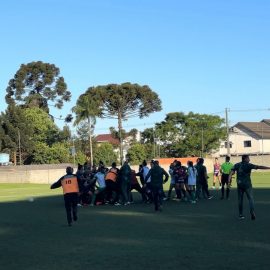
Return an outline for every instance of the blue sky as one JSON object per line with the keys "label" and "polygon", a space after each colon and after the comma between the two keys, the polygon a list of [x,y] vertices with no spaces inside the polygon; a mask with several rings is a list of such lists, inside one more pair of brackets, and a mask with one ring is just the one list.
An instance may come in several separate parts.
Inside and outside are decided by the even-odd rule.
{"label": "blue sky", "polygon": [[[229,118],[231,124],[241,121],[259,121],[264,118],[270,118],[270,43],[270,1],[265,0],[90,0],[11,0],[0,2],[0,30],[1,44],[0,57],[1,63],[0,76],[1,98],[0,111],[4,111],[6,107],[4,99],[8,82],[14,75],[21,64],[39,60],[54,64],[59,68],[72,94],[72,100],[60,110],[53,110],[52,114],[57,117],[68,114],[81,93],[85,92],[88,87],[104,84],[129,82],[148,85],[161,96],[163,111],[141,120],[134,118],[123,123],[127,130],[134,127],[142,130],[165,118],[166,113],[177,111],[203,113],[217,113],[224,118],[224,108],[230,108]],[[97,119],[96,133],[106,133],[109,126],[116,126],[115,122]],[[63,121],[57,121],[58,126],[63,126]]]}

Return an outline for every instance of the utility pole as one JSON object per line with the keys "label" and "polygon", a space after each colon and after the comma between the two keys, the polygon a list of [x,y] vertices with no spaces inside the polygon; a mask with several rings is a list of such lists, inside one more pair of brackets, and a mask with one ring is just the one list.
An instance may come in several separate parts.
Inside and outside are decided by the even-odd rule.
{"label": "utility pole", "polygon": [[90,156],[90,163],[92,169],[93,163],[93,155],[92,140],[92,120],[90,116],[88,116],[88,124],[89,140]]}
{"label": "utility pole", "polygon": [[202,131],[201,144],[201,157],[203,157],[204,147],[204,131],[202,126]]}
{"label": "utility pole", "polygon": [[75,168],[76,158],[76,152],[74,140],[74,136],[72,139],[72,150],[73,154],[72,152],[73,156],[73,165]]}
{"label": "utility pole", "polygon": [[18,146],[19,150],[18,148],[19,152],[19,162],[21,166],[22,164],[21,149],[21,142],[20,131],[18,128]]}
{"label": "utility pole", "polygon": [[225,108],[225,113],[226,129],[227,145],[227,156],[230,156],[230,145],[229,130],[229,126],[228,113],[229,109],[227,108]]}
{"label": "utility pole", "polygon": [[156,154],[155,151],[156,153],[155,148],[155,138],[154,127],[153,130],[153,157],[154,159]]}

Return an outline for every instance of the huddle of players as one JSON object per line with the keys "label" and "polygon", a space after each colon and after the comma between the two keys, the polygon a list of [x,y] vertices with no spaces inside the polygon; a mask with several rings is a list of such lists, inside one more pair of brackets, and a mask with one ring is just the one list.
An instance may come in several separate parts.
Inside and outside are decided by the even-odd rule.
{"label": "huddle of players", "polygon": [[[137,190],[141,195],[143,202],[150,203],[154,202],[154,190],[156,185],[159,190],[161,200],[170,200],[172,191],[174,188],[176,193],[176,200],[190,201],[194,203],[203,196],[205,198],[210,199],[213,197],[209,194],[207,178],[208,179],[206,167],[203,165],[204,161],[202,158],[199,158],[195,167],[192,161],[188,161],[187,167],[182,165],[180,161],[176,160],[171,164],[169,170],[169,175],[165,170],[156,170],[160,167],[157,160],[151,160],[149,169],[145,160],[141,164],[137,173],[131,169],[127,161],[119,170],[114,162],[110,169],[104,167],[101,161],[97,169],[94,167],[91,171],[83,169],[83,166],[79,165],[78,170],[76,174],[78,179],[80,195],[79,204],[86,205],[104,204],[121,205],[127,205],[133,202],[131,190]],[[163,185],[169,178],[170,173],[171,179],[170,186],[167,196],[167,198],[163,189]],[[136,180],[138,175],[140,183]]]}
{"label": "huddle of players", "polygon": [[[146,203],[154,203],[156,211],[162,211],[162,201],[170,199],[172,190],[174,187],[178,198],[188,202],[188,195],[191,202],[194,203],[200,198],[200,192],[210,200],[207,182],[207,173],[206,168],[203,164],[203,160],[201,157],[195,167],[190,160],[187,167],[183,166],[180,161],[176,160],[171,164],[169,172],[171,176],[171,181],[167,199],[162,185],[167,182],[169,178],[169,174],[164,169],[160,167],[158,160],[151,160],[149,169],[146,160],[142,162],[137,173],[131,169],[127,160],[119,170],[116,166],[116,162],[112,163],[112,167],[108,170],[101,161],[98,166],[91,169],[85,165],[79,165],[76,174],[73,174],[73,170],[70,166],[66,170],[67,174],[61,178],[50,187],[53,189],[62,186],[63,190],[68,223],[70,225],[77,220],[77,206],[86,205],[110,204],[115,205],[127,205],[133,202],[131,190],[137,190],[141,195],[142,201]],[[140,184],[138,181],[137,176],[140,178]]]}
{"label": "huddle of players", "polygon": [[[67,167],[66,174],[51,186],[52,189],[62,186],[64,194],[64,198],[68,224],[71,225],[73,221],[77,221],[77,205],[79,197],[79,203],[92,205],[100,203],[108,203],[116,205],[126,205],[132,202],[132,195],[131,191],[134,189],[141,193],[143,202],[154,202],[155,210],[160,212],[162,208],[162,200],[170,200],[172,189],[175,188],[177,199],[187,201],[194,203],[202,196],[207,199],[212,199],[208,189],[208,177],[203,158],[198,158],[195,167],[191,161],[187,162],[187,167],[182,165],[180,161],[176,160],[170,165],[169,172],[171,176],[171,180],[167,198],[163,190],[163,184],[168,181],[169,175],[164,169],[160,167],[158,161],[152,160],[150,164],[152,168],[148,168],[145,160],[140,166],[138,173],[131,169],[127,161],[124,164],[119,170],[114,162],[110,169],[106,169],[101,161],[97,169],[95,167],[91,170],[80,165],[76,174],[73,174],[73,168]],[[238,196],[239,218],[243,220],[243,195],[246,194],[249,201],[251,218],[255,220],[254,204],[250,174],[252,169],[270,169],[270,167],[251,164],[248,155],[242,155],[242,161],[234,165],[230,162],[230,157],[226,157],[225,163],[220,166],[222,190],[222,200],[224,197],[224,187],[227,186],[226,197],[228,199],[233,174],[237,172],[237,186]],[[136,180],[139,175],[141,184]]]}

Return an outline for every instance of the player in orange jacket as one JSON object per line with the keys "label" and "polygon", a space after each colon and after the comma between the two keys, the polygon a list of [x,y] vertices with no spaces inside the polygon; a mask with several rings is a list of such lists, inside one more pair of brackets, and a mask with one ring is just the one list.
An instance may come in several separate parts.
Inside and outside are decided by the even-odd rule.
{"label": "player in orange jacket", "polygon": [[50,188],[53,189],[58,188],[62,186],[63,191],[64,195],[64,199],[66,212],[68,224],[70,226],[72,225],[72,221],[77,221],[78,217],[77,216],[77,207],[79,191],[78,179],[77,179],[76,175],[73,174],[73,168],[71,167],[67,167],[66,170],[66,175],[62,176],[58,181],[52,184]]}

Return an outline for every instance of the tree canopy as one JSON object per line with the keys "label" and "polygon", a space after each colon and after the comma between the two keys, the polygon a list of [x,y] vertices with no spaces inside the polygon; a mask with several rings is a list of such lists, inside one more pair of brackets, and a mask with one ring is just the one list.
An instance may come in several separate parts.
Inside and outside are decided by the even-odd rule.
{"label": "tree canopy", "polygon": [[67,90],[67,86],[62,76],[60,76],[60,69],[53,64],[45,63],[39,61],[26,64],[22,64],[19,69],[16,73],[13,79],[10,80],[8,86],[6,90],[6,101],[9,105],[14,104],[21,105],[25,107],[37,107],[41,108],[49,113],[49,102],[52,102],[54,106],[58,108],[62,108],[64,102],[69,101],[71,97],[71,92]]}
{"label": "tree canopy", "polygon": [[155,131],[155,136],[161,145],[165,146],[165,150],[168,156],[172,157],[179,156],[186,156],[193,155],[200,156],[210,152],[214,149],[218,148],[221,139],[225,138],[226,131],[224,125],[224,120],[218,116],[214,115],[200,114],[190,112],[187,114],[180,112],[168,113],[165,120],[160,123],[156,124]]}
{"label": "tree canopy", "polygon": [[99,106],[100,111],[98,113],[99,117],[117,119],[118,121],[118,127],[120,142],[120,160],[122,164],[123,157],[122,140],[123,137],[121,133],[122,129],[122,121],[126,120],[132,117],[137,117],[141,118],[146,117],[151,113],[162,110],[161,101],[156,93],[150,89],[150,87],[146,85],[141,86],[137,84],[132,84],[128,82],[121,84],[111,84],[92,87],[87,90],[85,94],[89,95],[92,99],[101,101],[100,108]]}

